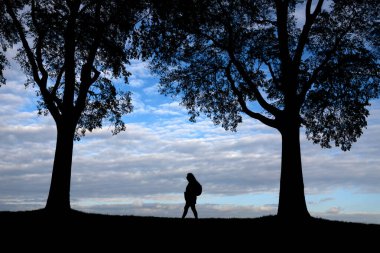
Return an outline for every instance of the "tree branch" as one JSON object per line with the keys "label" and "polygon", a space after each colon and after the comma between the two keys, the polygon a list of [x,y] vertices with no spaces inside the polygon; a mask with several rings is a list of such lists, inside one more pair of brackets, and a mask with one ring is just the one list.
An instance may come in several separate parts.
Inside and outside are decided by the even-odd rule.
{"label": "tree branch", "polygon": [[100,17],[101,4],[99,3],[98,3],[95,10],[95,18],[98,24],[96,33],[94,37],[94,40],[91,46],[87,57],[87,61],[86,64],[88,64],[93,67],[93,63],[95,59],[96,53],[99,47],[102,35],[103,35],[104,30],[104,26],[101,22]]}
{"label": "tree branch", "polygon": [[263,97],[257,87],[252,81],[249,77],[249,76],[242,64],[236,59],[233,53],[229,51],[229,54],[231,61],[234,65],[245,82],[251,87],[254,94],[257,100],[261,107],[273,115],[276,116],[281,112],[280,110],[267,102]]}
{"label": "tree branch", "polygon": [[263,18],[261,19],[255,19],[255,16],[257,16],[256,10],[252,4],[251,5],[251,0],[244,0],[245,5],[249,8],[253,16],[251,16],[251,20],[256,23],[261,24],[267,24],[276,25],[276,23],[272,20]]}
{"label": "tree branch", "polygon": [[[60,115],[59,110],[61,107],[61,103],[57,97],[54,90],[50,92],[47,88],[48,73],[45,68],[43,64],[42,53],[43,42],[45,34],[45,31],[41,31],[40,25],[37,21],[36,16],[36,4],[34,0],[32,2],[31,14],[33,25],[35,28],[38,36],[35,53],[36,55],[36,60],[38,68],[42,75],[40,89],[44,101],[48,109],[52,115],[55,120],[59,120]],[[55,107],[54,102],[56,105]]]}
{"label": "tree branch", "polygon": [[92,77],[90,81],[92,85],[95,81],[96,82],[100,75],[100,71],[99,71],[94,67],[92,67],[92,71],[94,72],[94,76]]}
{"label": "tree branch", "polygon": [[281,67],[282,75],[286,75],[291,65],[291,62],[289,49],[288,32],[287,28],[288,20],[288,1],[276,0],[275,3],[276,7],[277,25],[277,29],[279,45],[281,63]]}
{"label": "tree branch", "polygon": [[61,80],[65,70],[65,66],[62,66],[60,69],[60,70],[56,79],[55,85],[54,85],[52,90],[51,93],[53,97],[53,99],[61,111],[62,109],[62,103],[58,98],[56,94],[61,84]]}
{"label": "tree branch", "polygon": [[311,6],[312,0],[308,0],[306,6],[305,14],[306,16],[306,20],[301,33],[299,40],[293,59],[293,65],[295,68],[295,75],[297,75],[299,70],[299,66],[301,61],[302,56],[311,28],[315,21],[316,17],[320,14],[322,5],[324,1],[325,0],[319,0],[317,5],[313,13],[311,15]]}
{"label": "tree branch", "polygon": [[54,86],[52,92],[52,94],[56,94],[57,91],[60,85],[62,77],[65,71],[65,66],[63,66],[61,67],[59,72]]}
{"label": "tree branch", "polygon": [[38,40],[37,38],[36,51],[36,59],[37,65],[42,75],[42,84],[47,85],[48,74],[46,70],[43,65],[42,54],[42,49],[45,32],[40,30],[40,24],[38,24],[36,17],[36,10],[35,1],[32,1],[31,15],[33,24],[37,32]]}
{"label": "tree branch", "polygon": [[[228,31],[229,37],[229,45],[227,46],[222,44],[217,41],[213,37],[208,35],[208,34],[201,33],[201,35],[210,40],[214,43],[215,46],[223,50],[226,50],[229,55],[231,60],[246,83],[248,83],[252,88],[254,94],[260,106],[273,115],[276,116],[280,111],[279,109],[269,104],[262,96],[256,85],[250,79],[248,74],[243,66],[236,58],[232,49],[233,40],[233,36],[232,27],[227,23],[224,24]],[[223,12],[225,12],[224,7],[219,4]]]}
{"label": "tree branch", "polygon": [[[19,20],[18,20],[16,15],[13,10],[11,2],[9,0],[5,0],[5,4],[7,9],[8,14],[11,16],[12,20],[16,26],[17,32],[21,40],[22,44],[27,56],[28,61],[31,67],[34,81],[36,82],[39,87],[44,101],[49,111],[53,117],[56,121],[60,120],[60,115],[57,107],[54,106],[53,99],[50,93],[46,88],[47,82],[47,72],[43,75],[42,80],[39,76],[39,68],[36,62],[35,57],[27,41],[23,26]],[[37,48],[41,46],[41,38],[39,37]],[[36,58],[40,57],[40,63],[42,63],[42,59],[41,54],[39,57],[38,54]],[[39,50],[37,49],[37,55],[38,53]]]}
{"label": "tree branch", "polygon": [[231,86],[233,93],[237,96],[238,100],[243,112],[247,114],[247,115],[260,121],[264,124],[277,129],[277,126],[275,121],[264,116],[262,114],[251,111],[247,106],[244,98],[242,94],[235,85],[235,83],[231,75],[231,61],[228,66],[225,70],[227,78]]}
{"label": "tree branch", "polygon": [[56,97],[55,95],[51,95],[51,93],[45,88],[47,87],[40,87],[41,94],[46,105],[46,106],[56,122],[57,122],[61,120],[61,115],[58,108],[61,108],[61,104],[56,102],[57,106],[54,105],[54,101],[59,101]]}
{"label": "tree branch", "polygon": [[334,54],[336,51],[345,33],[341,34],[336,40],[332,49],[327,53],[325,58],[318,67],[316,67],[311,75],[311,76],[307,82],[302,88],[301,92],[298,96],[298,103],[299,107],[301,107],[306,98],[307,93],[311,88],[313,84],[316,80],[320,72],[331,59]]}
{"label": "tree branch", "polygon": [[[94,40],[90,48],[87,56],[86,63],[82,66],[81,75],[81,82],[77,99],[75,107],[75,115],[78,120],[85,106],[88,90],[93,83],[96,82],[100,75],[100,72],[93,66],[95,59],[96,54],[98,50],[102,36],[104,32],[104,27],[101,23],[100,17],[101,3],[97,3],[95,11],[95,18],[98,23],[96,35],[94,36]],[[92,72],[95,74],[91,77]]]}
{"label": "tree branch", "polygon": [[273,69],[271,65],[268,61],[264,61],[264,63],[268,68],[271,75],[272,79],[274,83],[277,87],[281,88],[281,86],[278,79],[275,74]]}
{"label": "tree branch", "polygon": [[39,34],[39,35],[36,47],[36,59],[38,67],[42,75],[42,77],[41,79],[43,84],[46,85],[47,85],[48,74],[46,70],[43,65],[42,54],[43,37],[44,35]]}
{"label": "tree branch", "polygon": [[32,70],[33,77],[35,81],[39,86],[42,85],[41,80],[39,76],[38,69],[33,53],[27,41],[23,26],[22,25],[20,21],[18,20],[16,15],[13,10],[12,6],[11,1],[7,0],[4,0],[8,14],[11,16],[12,20],[16,27],[17,31],[18,34],[20,38],[25,51],[30,65]]}

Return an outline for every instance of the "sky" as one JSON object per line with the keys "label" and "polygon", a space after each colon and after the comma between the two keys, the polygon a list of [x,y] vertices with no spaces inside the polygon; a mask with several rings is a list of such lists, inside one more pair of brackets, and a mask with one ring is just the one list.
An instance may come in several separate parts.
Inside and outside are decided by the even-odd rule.
{"label": "sky", "polygon": [[[179,98],[166,97],[158,93],[158,78],[150,74],[147,63],[134,61],[129,68],[132,74],[128,88],[133,94],[134,111],[124,117],[127,127],[126,131],[113,136],[109,127],[94,131],[74,143],[74,149],[71,184],[71,207],[81,211],[107,214],[167,217],[181,217],[184,204],[183,192],[187,184],[186,174],[191,171],[203,186],[203,192],[196,203],[200,218],[215,217],[231,218],[256,217],[276,214],[280,179],[281,139],[278,132],[246,116],[236,132],[225,131],[222,127],[213,125],[210,119],[201,116],[196,123],[189,122],[187,111],[179,105]],[[37,116],[35,90],[24,87],[24,75],[14,63],[6,71],[7,85],[0,87],[0,151],[2,155],[0,162],[0,211],[30,210],[43,208],[46,203],[50,184],[56,137],[55,123],[50,116]],[[372,101],[368,125],[362,136],[349,152],[343,152],[339,148],[323,149],[307,140],[303,132],[301,135],[302,160],[306,199],[309,212],[315,217],[337,220],[380,224],[380,155],[380,100]]]}
{"label": "sky", "polygon": [[[196,202],[199,218],[246,218],[277,214],[280,177],[281,139],[278,132],[248,117],[244,117],[236,132],[225,131],[221,126],[214,126],[210,119],[202,116],[194,123],[189,122],[187,111],[179,105],[179,98],[166,97],[157,93],[159,79],[151,75],[146,63],[133,60],[128,69],[132,74],[128,87],[133,93],[134,112],[123,117],[127,127],[125,132],[113,136],[109,127],[89,133],[74,145],[71,185],[71,207],[81,211],[107,214],[167,217],[181,217],[184,204],[183,192],[187,186],[186,174],[191,171],[203,185],[203,192]],[[37,116],[35,90],[24,87],[25,76],[13,61],[5,73],[8,83],[0,88],[0,203],[0,211],[34,210],[44,207],[48,196],[55,150],[56,134],[55,124],[51,116]],[[307,140],[302,128],[301,147],[305,194],[308,210],[312,216],[335,220],[380,224],[380,100],[373,100],[367,126],[361,137],[347,153],[338,148],[324,149]],[[299,9],[298,17],[301,25],[303,10]],[[15,50],[9,50],[8,55],[14,55]],[[190,210],[187,217],[193,217]]]}

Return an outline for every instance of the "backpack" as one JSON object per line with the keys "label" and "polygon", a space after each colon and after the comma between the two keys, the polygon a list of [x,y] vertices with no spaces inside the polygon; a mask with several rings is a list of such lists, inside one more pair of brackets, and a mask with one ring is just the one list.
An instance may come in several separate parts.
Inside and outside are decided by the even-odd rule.
{"label": "backpack", "polygon": [[193,185],[195,185],[195,189],[194,194],[195,192],[196,196],[200,196],[202,192],[202,186],[199,182],[195,182],[197,183]]}

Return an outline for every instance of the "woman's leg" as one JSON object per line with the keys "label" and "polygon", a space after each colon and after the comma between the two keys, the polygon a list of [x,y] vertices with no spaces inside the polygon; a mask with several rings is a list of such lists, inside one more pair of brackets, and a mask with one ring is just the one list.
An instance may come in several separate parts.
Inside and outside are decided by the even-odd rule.
{"label": "woman's leg", "polygon": [[188,210],[189,206],[187,203],[184,207],[183,216],[182,214],[182,219],[186,217]]}
{"label": "woman's leg", "polygon": [[191,205],[191,208],[194,215],[197,220],[198,218],[198,216],[197,211],[195,207],[195,204]]}

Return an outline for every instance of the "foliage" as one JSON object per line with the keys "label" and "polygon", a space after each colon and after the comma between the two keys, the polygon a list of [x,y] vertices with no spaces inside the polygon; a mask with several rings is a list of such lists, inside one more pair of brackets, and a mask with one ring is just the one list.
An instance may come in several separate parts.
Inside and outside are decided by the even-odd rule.
{"label": "foliage", "polygon": [[[318,1],[317,5],[309,1],[274,1],[262,0],[256,1],[244,0],[224,1],[210,0],[204,1],[188,0],[186,1],[153,1],[155,12],[142,28],[146,40],[152,39],[143,45],[142,56],[150,56],[149,51],[153,54],[151,63],[153,71],[161,77],[160,87],[163,94],[177,96],[181,96],[182,104],[189,110],[190,120],[194,120],[200,113],[205,113],[216,124],[220,124],[226,129],[234,130],[242,120],[242,113],[280,130],[283,123],[293,113],[299,118],[299,124],[305,126],[307,137],[323,147],[330,147],[330,143],[334,142],[344,150],[348,150],[362,133],[362,128],[366,126],[369,100],[378,97],[379,74],[378,41],[375,35],[378,29],[379,4],[375,1]],[[302,18],[296,13],[304,13]]]}
{"label": "foliage", "polygon": [[[16,43],[17,43],[17,37],[15,33],[14,32],[14,27],[10,19],[6,14],[5,10],[6,10],[2,3],[0,3],[0,86],[5,83],[4,73],[3,72],[5,68],[8,64],[8,61],[5,54],[6,50],[10,48]],[[14,1],[14,6],[18,9],[22,7],[23,1],[18,0],[20,1]]]}
{"label": "foliage", "polygon": [[[132,111],[131,96],[122,83],[127,83],[130,74],[126,68],[131,57],[128,46],[131,40],[131,32],[138,21],[141,4],[137,1],[106,1],[94,0],[68,1],[32,0],[27,2],[23,11],[18,11],[12,5],[13,1],[8,1],[8,10],[12,10],[19,23],[19,28],[25,36],[26,41],[30,43],[19,50],[17,58],[28,77],[27,85],[38,85],[39,90],[37,94],[40,98],[38,105],[39,113],[44,115],[51,113],[58,125],[63,119],[62,115],[69,110],[75,118],[73,124],[76,128],[75,138],[78,139],[85,134],[86,130],[91,131],[96,128],[101,128],[105,118],[114,125],[114,134],[126,129],[121,116]],[[62,122],[68,126],[72,126],[71,122]],[[73,90],[71,97],[67,95]],[[120,76],[125,80],[119,80]]]}

